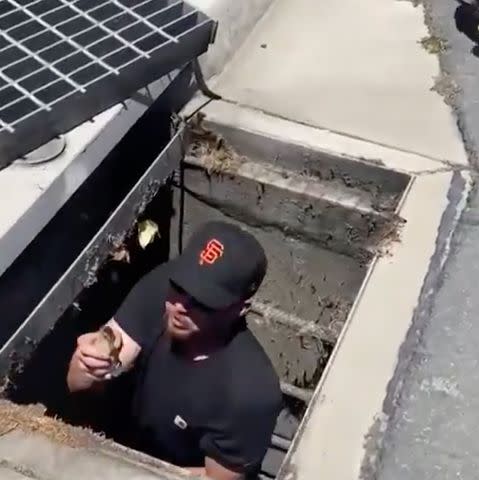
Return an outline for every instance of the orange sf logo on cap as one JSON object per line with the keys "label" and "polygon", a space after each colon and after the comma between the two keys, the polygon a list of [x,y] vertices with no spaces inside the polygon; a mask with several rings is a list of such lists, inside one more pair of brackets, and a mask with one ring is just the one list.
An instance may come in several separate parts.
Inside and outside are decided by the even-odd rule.
{"label": "orange sf logo on cap", "polygon": [[215,263],[219,259],[223,256],[224,250],[224,245],[219,241],[215,239],[211,239],[207,244],[205,248],[201,251],[200,255],[199,264],[202,265],[211,265]]}

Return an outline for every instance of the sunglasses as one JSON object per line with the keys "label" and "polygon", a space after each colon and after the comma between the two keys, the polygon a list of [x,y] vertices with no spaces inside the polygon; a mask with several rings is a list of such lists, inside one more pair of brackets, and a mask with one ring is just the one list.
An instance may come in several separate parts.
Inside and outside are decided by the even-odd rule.
{"label": "sunglasses", "polygon": [[167,297],[167,301],[173,304],[180,303],[188,312],[195,311],[204,314],[212,314],[218,311],[200,303],[183,289],[174,283],[170,281],[170,289],[169,293]]}

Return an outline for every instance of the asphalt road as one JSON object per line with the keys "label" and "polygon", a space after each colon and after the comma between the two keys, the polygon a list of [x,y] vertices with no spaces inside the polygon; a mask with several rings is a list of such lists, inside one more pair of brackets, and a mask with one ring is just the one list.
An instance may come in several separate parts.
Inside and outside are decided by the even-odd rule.
{"label": "asphalt road", "polygon": [[[418,309],[417,340],[407,371],[402,373],[402,392],[397,399],[383,445],[378,467],[371,476],[378,480],[451,480],[479,478],[479,197],[475,188],[467,208],[457,228],[452,247],[444,269],[435,282],[436,293],[431,305],[419,305]],[[453,0],[425,0],[431,29],[434,34],[448,41],[448,48],[441,56],[441,66],[460,90],[453,99],[460,128],[475,172],[479,165],[479,48],[474,41],[474,29],[464,21],[464,8]]]}

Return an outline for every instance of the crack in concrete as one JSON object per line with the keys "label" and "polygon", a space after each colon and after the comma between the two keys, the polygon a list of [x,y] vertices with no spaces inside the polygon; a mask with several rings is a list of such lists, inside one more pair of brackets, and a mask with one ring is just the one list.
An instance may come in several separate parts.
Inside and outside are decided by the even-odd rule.
{"label": "crack in concrete", "polygon": [[473,168],[469,166],[462,166],[452,165],[448,167],[439,168],[435,169],[424,170],[413,175],[419,177],[434,174],[440,173],[455,172],[474,172]]}

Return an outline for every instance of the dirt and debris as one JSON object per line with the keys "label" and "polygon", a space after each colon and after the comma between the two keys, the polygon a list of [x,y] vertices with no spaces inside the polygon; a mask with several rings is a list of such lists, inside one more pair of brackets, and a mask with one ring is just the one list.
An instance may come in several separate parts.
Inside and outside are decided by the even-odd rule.
{"label": "dirt and debris", "polygon": [[243,162],[242,157],[227,143],[223,137],[205,126],[204,123],[205,115],[200,112],[188,123],[189,143],[189,147],[188,154],[200,160],[209,175],[227,173],[234,173],[240,166]]}
{"label": "dirt and debris", "polygon": [[23,345],[20,345],[17,350],[22,350],[21,355],[18,351],[14,351],[9,355],[8,366],[5,374],[0,379],[0,401],[5,398],[6,398],[10,389],[14,388],[15,384],[15,379],[23,373],[25,366],[25,364],[32,353],[36,349],[38,342],[32,340],[27,337],[23,340]]}
{"label": "dirt and debris", "polygon": [[101,443],[107,443],[106,439],[86,429],[65,424],[57,419],[45,415],[46,409],[41,405],[17,405],[6,400],[0,400],[0,436],[5,435],[15,430],[19,430],[25,433],[38,433],[43,435],[54,442],[74,448],[81,448],[97,446]]}
{"label": "dirt and debris", "polygon": [[129,252],[127,248],[126,247],[122,247],[115,250],[111,253],[111,258],[113,261],[120,262],[128,263],[128,265],[131,261],[131,257]]}
{"label": "dirt and debris", "polygon": [[318,296],[318,301],[319,313],[317,322],[323,322],[326,315],[328,318],[328,322],[327,329],[332,333],[334,338],[338,338],[347,319],[352,306],[352,302],[337,294],[335,294],[322,297]]}
{"label": "dirt and debris", "polygon": [[448,46],[447,41],[439,37],[434,35],[423,37],[419,42],[421,45],[428,53],[433,54],[439,54],[447,50]]}
{"label": "dirt and debris", "polygon": [[122,231],[122,233],[108,236],[108,241],[111,246],[111,249],[109,255],[112,260],[118,262],[131,263],[131,258],[130,253],[127,245],[126,244],[126,233]]}
{"label": "dirt and debris", "polygon": [[379,256],[390,256],[393,245],[401,241],[401,233],[406,221],[406,220],[398,215],[394,215],[390,220],[377,231],[376,245],[373,252]]}
{"label": "dirt and debris", "polygon": [[446,104],[454,108],[458,96],[461,92],[461,89],[453,79],[452,76],[446,73],[442,73],[435,78],[434,84],[431,90],[437,93],[442,96]]}

